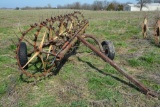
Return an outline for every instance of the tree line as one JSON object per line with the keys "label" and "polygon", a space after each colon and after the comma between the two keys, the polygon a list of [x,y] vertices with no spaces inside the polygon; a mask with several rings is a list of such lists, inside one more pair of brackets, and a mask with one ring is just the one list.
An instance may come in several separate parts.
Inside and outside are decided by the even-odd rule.
{"label": "tree line", "polygon": [[[91,4],[86,4],[88,3],[81,4],[80,2],[76,2],[71,4],[62,5],[58,5],[56,8],[59,9],[76,9],[91,10],[101,10],[116,11],[122,11],[125,4],[126,4],[128,3],[122,4],[116,1],[108,2],[106,1],[108,0],[101,1],[97,0],[95,1]],[[47,6],[41,7],[33,7],[27,6],[22,8],[16,7],[15,10],[21,10],[19,9],[24,10],[37,9],[55,9],[55,6],[54,8],[49,4]]]}
{"label": "tree line", "polygon": [[[119,11],[123,10],[123,9],[126,4],[130,4],[130,2],[123,3],[123,4],[116,1],[108,2],[107,1],[107,0],[97,0],[92,3],[94,4],[88,4],[84,3],[86,4],[80,4],[79,2],[71,3],[73,4],[68,4],[63,6],[59,5],[56,7],[59,9],[77,9],[92,10],[102,10],[115,11]],[[160,3],[160,0],[135,0],[137,1],[137,5],[136,6],[140,8],[140,12],[142,9],[142,8],[146,6],[146,4],[151,3]]]}
{"label": "tree line", "polygon": [[94,4],[88,4],[86,3],[82,4],[79,2],[77,2],[70,4],[65,5],[61,6],[63,5],[58,5],[57,8],[60,9],[77,9],[92,10],[102,10],[115,11],[119,11],[123,10],[123,8],[126,3],[124,4],[122,4],[116,1],[108,2],[106,0],[102,1],[99,1],[97,0],[92,3]]}
{"label": "tree line", "polygon": [[[76,2],[71,4],[61,5],[59,5],[55,8],[60,9],[76,9],[91,10],[100,10],[115,11],[123,11],[123,9],[126,4],[130,4],[130,2],[122,3],[120,3],[116,1],[109,2],[106,0],[102,1],[104,0],[96,0],[91,4],[86,4],[88,3],[81,4],[80,2]],[[137,7],[141,7],[140,8],[141,11],[144,6],[145,8],[146,3],[160,3],[160,0],[137,0],[138,4],[137,2]],[[22,8],[17,7],[15,8],[16,10],[23,9],[21,10],[37,9],[56,9],[52,7],[51,4],[46,5],[48,6],[40,7],[31,7],[27,6]]]}

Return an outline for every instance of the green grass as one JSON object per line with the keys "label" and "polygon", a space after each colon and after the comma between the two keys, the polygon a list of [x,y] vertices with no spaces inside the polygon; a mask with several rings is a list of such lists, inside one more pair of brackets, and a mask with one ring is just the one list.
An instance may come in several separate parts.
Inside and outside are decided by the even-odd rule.
{"label": "green grass", "polygon": [[4,80],[2,84],[1,82],[0,94],[2,94],[2,95],[6,93],[7,87],[6,81],[5,83]]}
{"label": "green grass", "polygon": [[[16,64],[15,53],[16,46],[12,43],[11,38],[14,42],[18,42],[17,38],[14,33],[15,32],[18,36],[22,36],[19,31],[19,27],[24,31],[28,28],[30,24],[39,23],[39,20],[44,20],[49,17],[67,13],[73,12],[73,10],[53,10],[18,10],[20,11],[12,10],[0,10],[0,106],[5,107],[11,107],[9,106],[18,107],[16,106],[24,107],[51,107],[55,106],[60,107],[99,107],[103,106],[122,107],[128,106],[133,107],[157,107],[160,105],[160,101],[155,98],[151,98],[147,97],[135,88],[133,84],[108,64],[107,64],[97,56],[89,49],[81,43],[76,55],[72,55],[64,65],[61,69],[57,75],[46,78],[36,82],[34,86],[33,83],[28,83],[21,80],[20,76],[20,72]],[[87,28],[86,33],[96,35],[96,38],[101,41],[106,40],[112,40],[115,47],[116,53],[115,61],[120,67],[125,69],[127,73],[132,74],[136,78],[143,83],[148,87],[156,91],[160,91],[159,79],[160,59],[159,55],[160,51],[158,47],[154,46],[153,39],[147,40],[143,39],[141,32],[141,24],[145,13],[141,12],[119,12],[97,11],[88,11],[84,10],[81,11],[84,15],[89,21],[90,26]],[[149,18],[151,19],[155,14],[155,12],[147,12]],[[94,40],[87,40],[91,43],[95,45]]]}
{"label": "green grass", "polygon": [[133,59],[129,59],[128,61],[129,65],[134,67],[139,66],[143,65],[141,64],[143,63],[138,60],[134,58]]}
{"label": "green grass", "polygon": [[118,47],[120,47],[127,48],[128,44],[127,46],[126,42],[122,41],[121,42],[117,42],[115,45]]}

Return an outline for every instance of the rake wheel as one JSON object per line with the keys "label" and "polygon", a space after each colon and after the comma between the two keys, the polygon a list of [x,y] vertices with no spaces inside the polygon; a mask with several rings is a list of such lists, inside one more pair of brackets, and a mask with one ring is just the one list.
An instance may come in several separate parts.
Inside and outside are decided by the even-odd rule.
{"label": "rake wheel", "polygon": [[[37,77],[46,76],[58,66],[58,64],[57,63],[61,61],[63,57],[62,55],[59,55],[64,49],[67,45],[69,43],[67,42],[72,40],[74,36],[77,31],[78,30],[87,23],[83,16],[80,12],[74,12],[74,13],[58,16],[53,18],[47,19],[39,24],[35,23],[34,25],[30,25],[30,28],[24,32],[22,34],[17,45],[16,53],[16,57],[18,64],[19,68],[21,69],[22,73],[29,77]],[[83,31],[80,33],[84,33],[85,29],[80,29]],[[73,40],[76,42],[77,40],[78,39]]]}
{"label": "rake wheel", "polygon": [[160,31],[160,20],[158,20],[156,24],[154,32],[155,44],[158,45],[159,45],[159,41]]}
{"label": "rake wheel", "polygon": [[[25,42],[21,42],[19,46],[18,59],[19,57],[20,65],[23,66],[28,62],[27,51],[27,47]],[[24,69],[28,69],[28,65],[27,64],[24,68]]]}
{"label": "rake wheel", "polygon": [[110,41],[103,41],[101,44],[103,48],[104,52],[104,54],[112,60],[114,59],[115,55],[115,51],[113,43]]}
{"label": "rake wheel", "polygon": [[142,26],[142,34],[144,39],[148,38],[147,37],[147,33],[148,27],[147,22],[148,22],[146,17],[145,16]]}

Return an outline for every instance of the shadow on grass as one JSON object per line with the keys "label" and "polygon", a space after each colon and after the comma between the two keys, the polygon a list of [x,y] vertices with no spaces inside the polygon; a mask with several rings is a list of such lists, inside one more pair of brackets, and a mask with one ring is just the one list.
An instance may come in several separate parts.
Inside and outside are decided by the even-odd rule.
{"label": "shadow on grass", "polygon": [[[27,79],[30,77],[25,78],[23,73],[22,75],[21,73],[20,78],[20,80],[27,83],[34,83],[34,84],[43,80],[47,78],[51,78],[53,76],[58,74],[62,68],[65,63],[67,62],[69,57],[76,54],[78,47],[79,49],[80,42],[79,41],[75,44],[75,48],[66,54],[65,55],[64,57],[61,61],[57,62],[56,63],[57,66],[55,67],[56,68],[50,71],[52,73],[48,75],[43,77],[44,78],[36,79]],[[36,67],[36,69],[36,71],[32,74],[35,74],[39,72],[42,72],[42,66],[43,68],[42,63],[40,67],[37,67],[36,66],[36,64],[34,64],[32,65]],[[39,60],[36,62],[40,62],[40,58]]]}
{"label": "shadow on grass", "polygon": [[103,71],[99,69],[94,66],[89,62],[83,60],[78,57],[78,60],[82,62],[87,64],[88,65],[92,68],[96,70],[98,72],[106,76],[109,76],[122,83],[129,86],[130,87],[131,87],[137,90],[138,91],[143,93],[139,88],[134,85],[127,82],[117,77],[112,75],[113,74],[106,73]]}
{"label": "shadow on grass", "polygon": [[151,44],[149,45],[155,46],[159,48],[160,48],[160,43],[158,44],[155,43],[154,37],[149,36],[146,40]]}

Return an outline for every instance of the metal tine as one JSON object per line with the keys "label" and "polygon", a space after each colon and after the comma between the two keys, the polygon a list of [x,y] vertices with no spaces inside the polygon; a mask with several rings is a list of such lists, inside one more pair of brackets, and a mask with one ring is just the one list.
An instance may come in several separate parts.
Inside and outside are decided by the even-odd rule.
{"label": "metal tine", "polygon": [[39,16],[39,23],[41,23],[41,20]]}
{"label": "metal tine", "polygon": [[25,41],[29,44],[34,47],[34,45],[28,40],[24,38]]}
{"label": "metal tine", "polygon": [[[67,24],[69,17],[75,18],[73,16],[73,14],[69,13],[71,14],[64,14],[64,13],[62,14],[57,16],[57,15],[55,16],[57,17],[53,17],[53,13],[49,19],[48,16],[50,16],[50,14],[45,14],[47,15],[47,20],[45,21],[46,20],[42,20],[44,19],[43,14],[39,19],[40,24],[36,24],[36,22],[33,26],[32,24],[31,27],[35,27],[35,32],[36,30],[37,35],[39,35],[41,29],[39,28],[43,27],[43,26],[48,28],[49,27],[50,27],[50,29],[55,36],[57,37],[54,38],[58,38],[56,35],[57,31],[61,28],[61,32],[60,32],[61,34],[64,33],[62,36],[65,35],[65,32],[68,33],[68,31],[67,31],[65,26],[67,26]],[[39,46],[39,49],[38,47],[38,46],[37,46],[37,50],[34,50],[35,53],[32,56],[23,67],[21,67],[22,69],[34,60],[34,58],[37,58],[35,57],[40,56],[41,52],[39,51],[43,49],[43,43],[48,40],[45,40],[45,39],[47,35],[46,36],[47,31],[42,38],[42,41],[41,42],[39,40],[36,40],[37,39],[35,34],[34,40],[35,38],[35,40],[34,44],[35,42],[41,43],[40,44],[38,44],[36,43],[36,45],[40,45]],[[21,40],[23,40],[29,44],[33,46],[34,46],[33,43],[33,41],[29,41],[31,40],[30,36],[25,36],[25,38],[22,36],[20,39]],[[36,76],[40,76],[35,74],[22,72],[25,74],[29,76],[30,75],[34,76],[32,77]],[[43,63],[45,63],[42,58],[42,57],[41,55],[41,60],[43,64],[44,69],[45,68],[45,64]],[[19,28],[19,29],[22,34],[23,35],[25,35],[26,32],[22,32],[21,28]],[[50,46],[48,51],[50,52],[51,51],[53,47],[51,46]],[[60,28],[56,27],[60,24],[61,24]],[[48,67],[45,72],[50,72],[47,69],[48,69]],[[47,55],[47,59],[49,57],[48,53]],[[59,14],[60,13],[57,13],[55,14]],[[17,38],[19,38],[18,35]],[[51,33],[50,35],[52,35]],[[44,75],[46,75],[45,73]],[[46,16],[45,17],[46,19]],[[41,24],[43,25],[40,25]],[[49,26],[48,25],[49,23]],[[42,30],[43,32],[43,29]]]}
{"label": "metal tine", "polygon": [[19,26],[19,31],[20,31],[22,35],[23,33],[20,27]]}
{"label": "metal tine", "polygon": [[14,40],[13,42],[13,39],[10,39],[13,44],[16,45],[17,45]]}
{"label": "metal tine", "polygon": [[40,23],[43,22],[43,14],[40,18]]}
{"label": "metal tine", "polygon": [[14,30],[14,33],[19,41],[19,39],[20,39]]}

